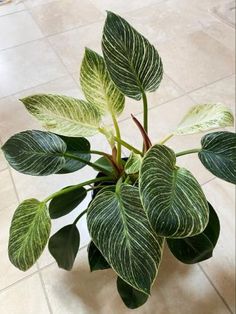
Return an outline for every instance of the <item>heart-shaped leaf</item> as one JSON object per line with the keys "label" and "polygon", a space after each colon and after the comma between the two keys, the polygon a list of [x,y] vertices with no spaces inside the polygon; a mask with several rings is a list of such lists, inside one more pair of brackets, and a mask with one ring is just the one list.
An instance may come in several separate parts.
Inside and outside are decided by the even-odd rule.
{"label": "heart-shaped leaf", "polygon": [[180,168],[176,166],[176,160],[175,153],[169,148],[163,145],[156,144],[146,154],[143,161],[140,172],[140,192],[143,205],[149,220],[156,233],[160,236],[176,238],[182,238],[195,235],[201,233],[205,228],[208,222],[209,216],[209,210],[207,202],[201,187],[192,174],[184,168]]}
{"label": "heart-shaped leaf", "polygon": [[152,92],[156,90],[159,86],[163,75],[163,68],[161,59],[154,46],[150,44],[148,40],[135,30],[129,23],[119,16],[111,12],[108,12],[105,24],[102,42],[102,46],[105,62],[109,73],[112,79],[122,93],[129,97],[133,98],[137,100],[141,99],[143,92],[147,91]]}
{"label": "heart-shaped leaf", "polygon": [[12,136],[3,146],[2,149],[9,164],[16,170],[22,173],[32,175],[49,175],[55,173],[61,169],[64,165],[66,161],[63,155],[66,151],[67,148],[66,145],[62,139],[56,135],[48,132],[45,132],[34,130],[30,131],[25,131]]}
{"label": "heart-shaped leaf", "polygon": [[57,196],[52,199],[49,205],[49,209],[50,217],[53,219],[59,218],[67,214],[77,207],[85,198],[87,194],[87,192],[85,188],[81,187],[81,188],[74,190],[66,192],[68,193],[62,194]]}
{"label": "heart-shaped leaf", "polygon": [[220,231],[220,223],[217,215],[212,206],[208,202],[210,212],[208,225],[202,233],[198,235],[181,239],[167,239],[168,246],[173,254],[176,258],[184,263],[189,264],[197,263],[212,257],[213,250],[218,240]]}
{"label": "heart-shaped leaf", "polygon": [[124,107],[125,100],[124,95],[120,92],[112,81],[108,73],[103,57],[94,51],[86,48],[85,53],[82,64],[80,74],[80,80],[82,89],[88,102],[89,102],[96,106],[103,114],[108,112],[112,114],[119,115],[123,111]]}
{"label": "heart-shaped leaf", "polygon": [[118,292],[124,303],[127,307],[131,309],[135,309],[141,306],[147,301],[148,297],[148,295],[138,290],[137,290],[128,284],[119,277],[117,279],[117,288]]}
{"label": "heart-shaped leaf", "polygon": [[132,152],[127,161],[125,165],[125,172],[128,174],[133,174],[139,172],[141,165],[142,161],[142,157],[138,154],[136,154],[133,152]]}
{"label": "heart-shaped leaf", "polygon": [[101,253],[92,241],[91,241],[88,247],[88,256],[89,264],[91,272],[93,271],[100,270],[109,269],[110,267],[110,266],[105,259]]}
{"label": "heart-shaped leaf", "polygon": [[[67,146],[67,152],[66,150],[67,155],[73,155],[78,157],[86,161],[90,161],[91,157],[90,152],[90,144],[88,140],[82,137],[70,137],[60,136]],[[56,173],[62,174],[69,173],[79,170],[85,166],[86,166],[86,164],[77,160],[72,159],[67,157],[65,157],[66,162],[62,169]]]}
{"label": "heart-shaped leaf", "polygon": [[85,101],[66,96],[46,94],[38,94],[21,99],[27,110],[41,122],[44,128],[55,133],[66,136],[78,137],[85,136],[91,136],[97,133],[101,120],[101,114],[95,106]]}
{"label": "heart-shaped leaf", "polygon": [[200,160],[205,167],[213,174],[218,177],[226,181],[236,184],[236,133],[228,132],[220,131],[222,132],[216,132],[205,135],[201,140],[202,148],[198,155]]}
{"label": "heart-shaped leaf", "polygon": [[234,122],[234,117],[231,110],[226,106],[222,104],[200,104],[202,105],[197,105],[191,108],[190,110],[184,117],[173,134],[182,135],[197,133],[202,132],[213,129],[218,128],[233,126]]}
{"label": "heart-shaped leaf", "polygon": [[80,243],[80,235],[78,230],[75,224],[71,224],[64,227],[57,232],[50,238],[48,246],[50,252],[57,262],[58,266],[66,270],[71,270],[73,266],[79,247]]}
{"label": "heart-shaped leaf", "polygon": [[124,184],[117,188],[115,192],[107,190],[101,191],[90,204],[87,215],[88,228],[93,241],[107,261],[120,277],[129,284],[138,290],[143,292],[149,295],[151,286],[156,276],[159,264],[161,259],[163,246],[163,238],[157,237],[151,228],[142,207],[139,195],[138,188]]}
{"label": "heart-shaped leaf", "polygon": [[29,269],[37,260],[40,256],[44,249],[47,243],[49,236],[51,227],[51,223],[45,203],[42,203],[35,199],[28,199],[21,203],[16,210],[13,217],[10,229],[9,245],[8,248],[9,258],[13,265],[14,265],[21,270],[25,271]]}

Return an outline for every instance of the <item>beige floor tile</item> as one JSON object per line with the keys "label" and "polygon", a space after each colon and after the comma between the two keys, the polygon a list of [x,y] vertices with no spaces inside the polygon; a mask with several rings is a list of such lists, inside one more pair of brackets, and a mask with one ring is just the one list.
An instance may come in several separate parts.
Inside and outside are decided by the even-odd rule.
{"label": "beige floor tile", "polygon": [[32,14],[42,31],[46,35],[50,35],[68,30],[77,27],[96,22],[102,18],[103,18],[103,14],[92,4],[88,1],[84,0],[68,0],[66,1],[56,1],[50,2],[46,4],[33,7],[31,9]]}
{"label": "beige floor tile", "polygon": [[227,302],[233,313],[235,309],[235,235],[235,189],[234,185],[216,178],[214,181],[210,182],[204,186],[204,191],[208,199],[217,212],[221,223],[221,231],[218,243],[213,254],[213,258],[201,263],[201,265],[219,292]]}
{"label": "beige floor tile", "polygon": [[71,73],[79,72],[80,67],[83,56],[84,55],[85,47],[87,47],[101,53],[101,43],[102,35],[103,23],[99,22],[86,26],[85,26],[69,31],[50,37],[49,36],[49,40],[52,46],[60,57],[67,68]]}
{"label": "beige floor tile", "polygon": [[17,198],[15,193],[14,188],[8,168],[0,172],[0,211],[3,210],[5,210],[12,206],[17,206]]}
{"label": "beige floor tile", "polygon": [[40,280],[38,274],[36,274],[31,277],[24,280],[10,288],[0,293],[0,312],[3,314],[49,314],[49,312],[45,297],[42,289]]}
{"label": "beige floor tile", "polygon": [[81,98],[82,94],[77,85],[71,77],[67,76],[53,81],[21,92],[15,95],[0,99],[0,114],[1,118],[0,127],[0,137],[3,143],[11,136],[18,132],[29,129],[40,129],[41,127],[39,123],[30,115],[22,104],[18,99],[31,95],[38,93],[47,93],[58,94]]}
{"label": "beige floor tile", "polygon": [[12,13],[21,11],[25,9],[24,3],[23,2],[17,3],[15,0],[14,2],[6,4],[7,5],[2,5],[0,8],[0,16],[7,15],[5,14],[10,14]]}
{"label": "beige floor tile", "polygon": [[0,31],[0,50],[3,49],[8,48],[34,40],[42,37],[43,36],[40,30],[34,21],[29,13],[24,11],[0,17],[0,29],[5,31]]}
{"label": "beige floor tile", "polygon": [[220,42],[226,47],[234,51],[235,47],[235,29],[228,25],[221,22],[216,21],[216,22],[209,24],[211,25],[206,25],[204,28],[204,32],[205,32],[212,37]]}
{"label": "beige floor tile", "polygon": [[[2,150],[0,150],[0,171],[1,171],[7,168],[7,163],[4,157]],[[1,143],[0,141],[0,145],[3,145]]]}
{"label": "beige floor tile", "polygon": [[[210,15],[208,11],[203,12],[199,9],[192,5],[191,1],[170,0],[168,1],[163,1],[154,5],[144,8],[132,11],[124,14],[124,17],[139,31],[152,42],[153,41],[160,43],[167,40],[172,39],[176,41],[180,37],[203,29],[203,24],[209,25],[216,20],[215,18]],[[199,14],[202,17],[199,19]]]}
{"label": "beige floor tile", "polygon": [[[73,314],[74,313],[89,314],[101,314],[106,313],[123,314],[131,312],[123,304],[116,291],[116,277],[113,271],[98,271],[90,274],[87,262],[87,254],[86,249],[80,251],[77,257],[77,262],[72,272],[66,272],[58,269],[55,264],[45,269],[42,273],[49,299],[53,312],[58,314],[63,313]],[[200,313],[207,314],[225,314],[229,313],[225,306],[198,266],[188,266],[180,263],[171,256],[168,251],[164,256],[157,280],[153,288],[152,296],[144,306],[136,310],[135,313],[150,314],[170,314],[174,313],[179,314],[196,314]]]}
{"label": "beige floor tile", "polygon": [[7,96],[16,93],[22,90],[31,88],[37,85],[45,83],[60,77],[66,74],[65,69],[55,54],[49,46],[44,40],[39,40],[14,48],[13,48],[0,52],[0,96]]}
{"label": "beige floor tile", "polygon": [[58,1],[56,0],[25,0],[24,3],[27,8],[31,8],[37,6],[46,4]]}
{"label": "beige floor tile", "polygon": [[212,84],[208,85],[189,94],[196,102],[201,103],[215,103],[220,102],[228,106],[234,111],[235,111],[235,75],[233,75],[229,77]]}
{"label": "beige floor tile", "polygon": [[140,0],[130,0],[127,4],[127,1],[125,0],[114,1],[106,0],[91,0],[92,3],[103,12],[105,12],[107,10],[113,11],[115,13],[120,13],[132,11],[137,9],[146,7],[163,1],[164,0],[148,0],[144,1]]}
{"label": "beige floor tile", "polygon": [[190,91],[198,88],[234,73],[234,55],[232,51],[228,49],[218,41],[201,31],[198,31],[187,36],[183,36],[177,40],[172,40],[159,44],[158,48],[162,57],[165,71],[167,75],[171,78],[181,87],[186,91]]}

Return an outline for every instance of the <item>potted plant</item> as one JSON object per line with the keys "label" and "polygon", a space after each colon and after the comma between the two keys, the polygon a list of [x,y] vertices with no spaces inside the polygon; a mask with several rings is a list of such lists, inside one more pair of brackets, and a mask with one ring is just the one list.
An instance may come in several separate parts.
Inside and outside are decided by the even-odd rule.
{"label": "potted plant", "polygon": [[[19,172],[34,176],[42,176],[75,172],[88,165],[98,172],[95,178],[60,190],[42,200],[28,199],[22,202],[15,211],[10,228],[9,249],[9,257],[11,262],[22,271],[26,271],[36,262],[48,242],[49,250],[61,268],[71,270],[79,248],[81,238],[76,224],[83,215],[87,215],[87,224],[91,239],[88,249],[88,258],[91,271],[113,268],[117,275],[117,289],[124,303],[130,308],[137,308],[147,301],[161,261],[165,241],[175,257],[184,263],[191,264],[210,258],[219,236],[220,224],[216,212],[206,198],[200,185],[190,171],[178,165],[178,157],[187,154],[197,154],[203,166],[216,176],[231,183],[236,184],[236,134],[228,131],[215,131],[204,135],[198,147],[176,153],[166,144],[171,137],[208,131],[233,125],[233,116],[229,108],[222,104],[202,104],[193,106],[171,133],[158,143],[154,144],[148,134],[148,111],[147,92],[155,92],[162,81],[163,67],[161,59],[154,46],[125,20],[112,12],[108,12],[104,28],[102,42],[103,57],[86,47],[80,74],[80,82],[86,101],[61,95],[39,94],[20,99],[28,111],[40,122],[47,131],[32,130],[24,131],[14,135],[3,145],[2,149],[9,164]],[[143,148],[138,148],[122,139],[117,117],[123,112],[126,96],[143,102],[143,122],[132,116],[134,126],[138,128],[143,141]],[[91,201],[87,209],[79,213],[75,221],[59,230],[50,237],[51,221],[71,212],[85,199],[88,191],[93,191]],[[110,152],[92,150],[87,138],[97,133],[103,134],[110,146]],[[110,128],[103,122],[106,115],[111,117],[114,128]],[[122,146],[131,151],[127,159],[122,156]],[[100,156],[96,162],[91,161],[92,153]]]}

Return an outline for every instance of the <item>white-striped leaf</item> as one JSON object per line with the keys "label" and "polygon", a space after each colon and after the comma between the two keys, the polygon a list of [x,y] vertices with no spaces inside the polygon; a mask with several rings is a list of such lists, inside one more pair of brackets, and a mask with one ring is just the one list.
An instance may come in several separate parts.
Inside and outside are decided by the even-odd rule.
{"label": "white-striped leaf", "polygon": [[11,225],[10,230],[9,246],[8,247],[9,258],[13,265],[14,265],[21,270],[25,271],[31,267],[37,260],[40,256],[44,249],[47,243],[49,236],[51,227],[51,223],[45,203],[42,203],[35,199],[28,199],[19,205],[14,214]]}
{"label": "white-striped leaf", "polygon": [[114,192],[107,190],[101,191],[90,204],[88,211],[87,218],[88,228],[93,241],[109,264],[123,280],[136,289],[149,295],[151,286],[156,276],[159,264],[161,259],[163,246],[163,238],[157,237],[152,230],[144,212],[141,203],[138,188],[124,184],[121,184],[119,191]]}
{"label": "white-striped leaf", "polygon": [[139,172],[141,165],[142,161],[142,157],[138,154],[134,154],[136,153],[132,152],[127,161],[125,165],[125,172],[128,174],[133,174]]}
{"label": "white-striped leaf", "polygon": [[55,134],[50,133],[36,130],[30,131],[24,131],[12,136],[3,146],[2,149],[9,164],[16,170],[22,173],[32,175],[49,175],[55,173],[61,169],[64,165],[66,161],[63,156],[66,151],[67,147],[63,140]]}
{"label": "white-striped leaf", "polygon": [[174,133],[174,134],[179,135],[191,134],[196,133],[202,132],[213,129],[231,126],[233,126],[234,122],[234,118],[232,113],[230,109],[226,106],[222,104],[201,104],[193,107],[190,110],[184,117],[178,126]]}
{"label": "white-striped leaf", "polygon": [[231,132],[222,131],[220,132],[216,132],[205,135],[201,140],[202,148],[198,155],[203,165],[212,173],[216,176],[226,181],[236,184],[236,134]]}
{"label": "white-striped leaf", "polygon": [[101,120],[101,114],[95,106],[85,101],[66,96],[46,94],[38,94],[21,99],[27,110],[41,122],[44,128],[55,133],[66,136],[78,137],[83,136],[91,136],[97,133]]}
{"label": "white-striped leaf", "polygon": [[124,108],[125,98],[123,94],[119,91],[111,79],[107,70],[103,57],[94,51],[86,48],[85,53],[82,64],[80,74],[80,80],[82,89],[88,102],[96,106],[103,114],[108,112],[113,114],[118,115],[122,112]]}
{"label": "white-striped leaf", "polygon": [[163,145],[157,144],[150,149],[144,157],[140,172],[140,192],[143,205],[149,220],[152,226],[158,235],[166,237],[179,238],[193,236],[202,232],[205,228],[208,222],[209,216],[209,210],[207,202],[201,187],[192,174],[184,168],[180,168],[176,166],[176,160],[175,153],[169,148]]}
{"label": "white-striped leaf", "polygon": [[122,93],[137,100],[141,99],[143,91],[153,92],[159,87],[163,74],[163,68],[161,59],[154,46],[150,44],[148,40],[135,30],[129,23],[119,16],[111,12],[108,12],[103,34],[102,46],[104,57],[108,71],[112,79]]}

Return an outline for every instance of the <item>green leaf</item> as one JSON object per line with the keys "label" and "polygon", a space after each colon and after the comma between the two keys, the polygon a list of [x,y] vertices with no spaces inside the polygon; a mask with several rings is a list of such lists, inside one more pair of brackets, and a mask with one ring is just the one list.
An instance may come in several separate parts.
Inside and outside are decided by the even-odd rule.
{"label": "green leaf", "polygon": [[80,235],[76,225],[72,224],[64,227],[57,232],[50,238],[48,246],[49,250],[51,254],[55,259],[59,267],[64,269],[67,270],[71,270],[73,266],[79,247],[80,243]]}
{"label": "green leaf", "polygon": [[102,167],[108,171],[110,172],[114,172],[112,171],[114,170],[111,164],[107,158],[103,156],[104,157],[102,157],[98,159],[94,162],[95,164]]}
{"label": "green leaf", "polygon": [[188,237],[183,239],[167,239],[168,246],[173,254],[176,258],[184,263],[189,264],[197,263],[212,257],[213,250],[215,247],[219,237],[220,229],[220,223],[217,215],[212,206],[208,202],[210,212],[208,225],[202,233],[198,235],[192,237]]}
{"label": "green leaf", "polygon": [[124,107],[125,100],[124,95],[120,92],[112,81],[109,75],[103,58],[96,52],[86,48],[85,53],[82,64],[80,74],[80,81],[82,89],[88,102],[96,106],[103,114],[108,112],[112,114],[119,115],[123,111]]}
{"label": "green leaf", "polygon": [[42,203],[35,199],[28,199],[21,203],[16,210],[13,217],[11,224],[8,250],[9,258],[13,265],[14,265],[21,270],[25,271],[29,269],[37,260],[40,256],[44,249],[47,243],[49,237],[51,226],[51,222],[47,210],[45,203]]}
{"label": "green leaf", "polygon": [[149,220],[156,233],[160,236],[176,238],[182,238],[195,235],[201,233],[205,228],[208,222],[209,216],[209,210],[207,202],[201,187],[192,174],[184,168],[180,168],[176,166],[176,160],[175,153],[169,148],[163,145],[156,144],[148,151],[143,160],[140,173],[140,192],[143,205]]}
{"label": "green leaf", "polygon": [[48,132],[44,132],[36,130],[30,131],[24,131],[12,136],[3,146],[2,149],[9,164],[16,170],[22,173],[32,175],[49,175],[55,173],[61,169],[65,163],[65,159],[63,156],[66,150],[66,145],[61,138],[54,134]]}
{"label": "green leaf", "polygon": [[66,96],[46,94],[38,94],[21,99],[27,110],[41,122],[44,128],[55,133],[66,136],[78,137],[85,136],[91,136],[97,133],[101,120],[101,113],[97,110],[95,106],[85,101]]}
{"label": "green leaf", "polygon": [[125,165],[125,170],[126,174],[133,174],[139,172],[141,165],[142,161],[142,157],[138,154],[136,154],[133,152],[132,152],[127,161]]}
{"label": "green leaf", "polygon": [[118,292],[124,303],[127,307],[131,309],[135,309],[141,306],[147,301],[148,297],[148,295],[138,290],[137,290],[128,284],[119,277],[117,277],[117,288]]}
{"label": "green leaf", "polygon": [[89,264],[91,272],[93,271],[100,270],[109,269],[110,267],[110,266],[105,259],[94,243],[91,241],[88,247],[88,256]]}
{"label": "green leaf", "polygon": [[175,131],[174,134],[181,135],[191,134],[196,133],[202,132],[213,129],[218,128],[233,126],[234,122],[234,118],[232,113],[230,109],[226,106],[222,104],[200,104],[202,105],[197,105],[191,108],[189,112],[185,115]]}
{"label": "green leaf", "polygon": [[236,184],[236,134],[231,132],[222,131],[220,132],[216,132],[205,135],[201,140],[202,148],[198,155],[200,160],[205,167],[213,174],[218,177],[226,181]]}
{"label": "green leaf", "polygon": [[[59,218],[67,214],[77,207],[85,198],[87,194],[87,192],[85,188],[81,187],[81,188],[67,192],[67,193],[60,195],[57,196],[52,199],[49,205],[49,209],[50,217],[53,219]],[[68,187],[63,189],[63,190],[68,188]]]}
{"label": "green leaf", "polygon": [[[86,161],[90,161],[91,157],[90,153],[90,144],[88,140],[82,137],[70,137],[60,136],[67,146],[67,150],[66,153],[69,154],[79,157]],[[65,157],[66,162],[62,169],[56,173],[61,174],[70,173],[78,170],[86,166],[86,164],[77,160],[72,159],[67,157]]]}
{"label": "green leaf", "polygon": [[154,92],[159,86],[163,75],[163,68],[161,59],[154,46],[150,44],[148,40],[135,30],[129,23],[119,16],[111,12],[108,12],[104,28],[102,44],[103,53],[106,65],[111,78],[122,93],[129,97],[140,100],[144,91]]}
{"label": "green leaf", "polygon": [[89,205],[87,217],[88,228],[93,241],[97,247],[109,264],[121,278],[136,289],[149,295],[151,286],[156,276],[159,264],[161,259],[163,246],[163,238],[158,238],[151,228],[142,207],[139,195],[138,188],[124,184],[121,184],[117,192],[106,190],[100,192]]}

